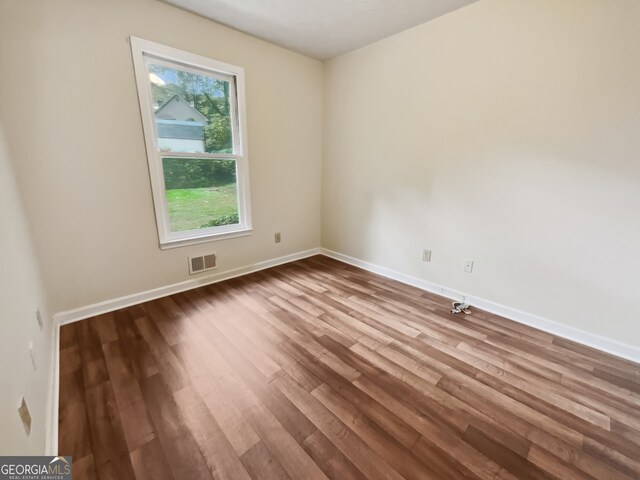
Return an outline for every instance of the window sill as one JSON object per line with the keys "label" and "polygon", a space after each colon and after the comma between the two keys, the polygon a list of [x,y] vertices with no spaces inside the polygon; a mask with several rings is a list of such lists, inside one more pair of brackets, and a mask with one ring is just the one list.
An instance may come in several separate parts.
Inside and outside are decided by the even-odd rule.
{"label": "window sill", "polygon": [[252,234],[252,228],[246,228],[248,229],[236,230],[222,233],[210,234],[204,236],[185,239],[173,240],[160,243],[160,249],[164,250],[211,242],[239,237],[248,236]]}

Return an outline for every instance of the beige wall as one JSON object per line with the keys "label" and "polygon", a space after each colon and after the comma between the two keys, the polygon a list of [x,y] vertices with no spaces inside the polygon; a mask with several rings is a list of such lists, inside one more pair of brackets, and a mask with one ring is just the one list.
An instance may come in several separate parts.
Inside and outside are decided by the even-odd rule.
{"label": "beige wall", "polygon": [[[39,269],[34,259],[33,247],[24,214],[22,203],[15,185],[14,174],[0,124],[0,223],[1,227],[0,246],[0,455],[41,455],[45,453],[46,427],[49,423],[51,410],[52,351],[53,327],[46,298],[42,288]],[[31,434],[27,436],[18,415],[18,407],[23,394],[32,415]],[[33,341],[37,368],[35,371],[28,351],[28,344]],[[41,330],[36,320],[36,312],[41,309],[44,326]]]}
{"label": "beige wall", "polygon": [[[640,259],[637,248],[640,243],[640,3],[636,0],[520,0],[484,0],[438,19],[330,61],[325,67],[325,120],[323,176],[323,246],[386,267],[596,334],[640,346]],[[465,258],[476,261],[473,274],[465,274],[461,269]],[[421,263],[422,248],[433,248],[432,263]]]}
{"label": "beige wall", "polygon": [[[186,255],[217,251],[220,271],[312,248],[320,245],[320,196],[323,64],[259,40],[154,0],[111,0],[104,2],[80,0],[33,1],[7,0],[0,3],[0,32],[2,76],[0,91],[0,116],[13,157],[17,177],[54,310],[58,312],[179,282],[188,279]],[[246,71],[249,154],[254,231],[252,236],[166,251],[159,250],[130,48],[127,39],[130,34],[244,67]],[[274,245],[273,232],[282,232],[283,243]]]}

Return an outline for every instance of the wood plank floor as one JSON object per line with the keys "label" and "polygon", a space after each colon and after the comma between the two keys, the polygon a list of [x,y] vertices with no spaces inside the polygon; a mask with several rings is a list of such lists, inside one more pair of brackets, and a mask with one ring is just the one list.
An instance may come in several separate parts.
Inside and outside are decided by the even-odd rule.
{"label": "wood plank floor", "polygon": [[324,257],[318,256],[64,326],[61,330],[59,453],[74,456],[74,479],[325,479],[640,479],[640,366],[478,310],[467,316],[451,316],[447,300]]}

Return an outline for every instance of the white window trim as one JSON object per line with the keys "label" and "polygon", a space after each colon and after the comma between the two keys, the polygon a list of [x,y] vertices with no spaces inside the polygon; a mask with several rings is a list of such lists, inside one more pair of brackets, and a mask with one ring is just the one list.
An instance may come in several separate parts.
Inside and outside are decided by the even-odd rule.
{"label": "white window trim", "polygon": [[[247,130],[246,115],[244,69],[198,55],[132,36],[130,39],[146,148],[160,248],[165,249],[249,235],[252,231],[249,185],[249,173],[246,134]],[[158,148],[151,89],[145,60],[145,56],[158,57],[158,62],[167,61],[177,63],[192,71],[203,71],[214,76],[222,74],[234,78],[237,105],[232,105],[232,120],[235,124],[234,147],[234,154],[207,154],[172,152],[161,152]],[[236,172],[238,203],[240,224],[223,226],[179,232],[171,232],[166,199],[164,177],[162,166],[162,157],[176,158],[182,156],[192,158],[230,158],[236,160]]]}

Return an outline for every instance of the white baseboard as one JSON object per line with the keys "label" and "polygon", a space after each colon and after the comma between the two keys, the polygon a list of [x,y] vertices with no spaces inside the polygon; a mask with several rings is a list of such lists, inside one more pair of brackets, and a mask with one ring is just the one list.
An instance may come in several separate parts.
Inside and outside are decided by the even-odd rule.
{"label": "white baseboard", "polygon": [[[195,288],[229,279],[315,255],[322,254],[340,261],[406,284],[453,299],[465,298],[475,307],[532,327],[632,361],[640,363],[640,348],[612,339],[595,334],[504,305],[437,284],[324,248],[316,248],[206,276],[94,304],[68,311],[60,312],[54,315],[55,322],[60,325],[80,320]],[[57,350],[59,341],[57,338],[55,347]]]}
{"label": "white baseboard", "polygon": [[70,323],[105,313],[184,291],[225,280],[319,254],[321,248],[316,248],[233,269],[155,289],[126,296],[67,311],[59,312],[53,316],[54,326],[52,354],[53,362],[53,369],[50,384],[50,396],[47,417],[46,451],[48,455],[58,456],[59,391],[60,335],[60,325]]}
{"label": "white baseboard", "polygon": [[320,254],[321,248],[315,248],[260,262],[202,277],[187,280],[182,282],[109,300],[67,311],[56,313],[53,317],[56,323],[60,325],[70,323],[131,306],[184,291],[215,283],[272,267]]}
{"label": "white baseboard", "polygon": [[47,415],[46,453],[46,455],[54,456],[58,456],[58,435],[59,413],[59,377],[60,355],[60,325],[56,322],[54,322],[52,335],[53,339],[52,352],[52,370],[49,388],[50,396]]}
{"label": "white baseboard", "polygon": [[415,277],[324,248],[316,248],[199,278],[193,279],[159,288],[110,300],[68,311],[57,313],[54,318],[53,370],[50,389],[51,393],[46,448],[48,455],[58,455],[59,365],[60,325],[76,321],[202,286],[225,280],[319,254],[326,256],[417,288],[453,299],[466,298],[473,306],[509,319],[623,358],[640,363],[640,348],[594,334],[503,305],[471,295]]}
{"label": "white baseboard", "polygon": [[323,248],[321,254],[340,261],[420,289],[452,299],[460,300],[464,297],[472,306],[517,322],[579,343],[619,357],[640,363],[640,347],[634,346],[576,328],[523,311],[437,284],[343,254]]}

